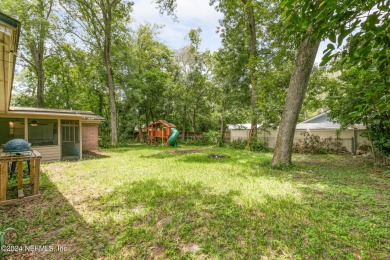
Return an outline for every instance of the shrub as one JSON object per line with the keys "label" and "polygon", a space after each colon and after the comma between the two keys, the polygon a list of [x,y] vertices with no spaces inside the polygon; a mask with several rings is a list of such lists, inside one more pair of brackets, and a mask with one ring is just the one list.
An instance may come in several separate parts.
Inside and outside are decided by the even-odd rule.
{"label": "shrub", "polygon": [[[267,144],[264,140],[253,137],[252,138],[249,146],[249,150],[251,151],[258,152],[266,152],[270,151],[270,150],[267,145]],[[235,149],[246,149],[248,141],[244,139],[240,138],[235,140],[234,140],[229,143],[226,143],[226,146]]]}
{"label": "shrub", "polygon": [[227,143],[227,146],[232,148],[235,149],[245,149],[247,144],[247,141],[243,139],[239,138],[239,139],[234,140],[229,143]]}
{"label": "shrub", "polygon": [[204,138],[207,143],[210,144],[221,146],[221,138],[220,134],[216,131],[213,131],[211,130],[204,134]]}
{"label": "shrub", "polygon": [[322,139],[317,135],[311,134],[311,136],[308,132],[304,132],[300,134],[304,136],[303,140],[299,140],[294,144],[293,148],[293,152],[300,153],[323,154],[337,154],[348,153],[348,150],[343,145],[342,141],[338,138],[334,139],[331,137]]}
{"label": "shrub", "polygon": [[270,151],[270,149],[267,144],[263,139],[255,138],[257,137],[252,137],[251,140],[250,145],[250,149],[251,151],[260,152],[266,152]]}

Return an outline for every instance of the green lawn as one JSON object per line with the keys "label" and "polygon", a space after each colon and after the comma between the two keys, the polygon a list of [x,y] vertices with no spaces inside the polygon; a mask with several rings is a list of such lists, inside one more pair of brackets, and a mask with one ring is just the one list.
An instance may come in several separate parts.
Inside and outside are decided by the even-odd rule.
{"label": "green lawn", "polygon": [[[385,168],[374,168],[358,158],[335,156],[294,156],[295,167],[277,170],[270,167],[271,154],[255,153],[248,151],[206,147],[190,147],[172,148],[133,146],[134,147],[103,150],[102,157],[74,162],[61,162],[43,165],[41,198],[15,206],[0,207],[0,217],[3,227],[14,227],[20,235],[16,245],[59,245],[67,247],[65,252],[21,252],[7,255],[16,258],[38,257],[48,259],[78,258],[82,259],[105,258],[112,259],[153,258],[237,259],[279,259],[283,258],[386,259],[390,256],[390,170]],[[230,158],[208,158],[210,154],[226,155]],[[186,153],[179,150],[193,150]]]}

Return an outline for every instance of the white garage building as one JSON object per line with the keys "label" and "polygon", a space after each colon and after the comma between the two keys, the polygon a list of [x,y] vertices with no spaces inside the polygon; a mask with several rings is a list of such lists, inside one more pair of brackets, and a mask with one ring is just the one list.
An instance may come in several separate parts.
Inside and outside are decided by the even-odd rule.
{"label": "white garage building", "polygon": [[[307,132],[318,136],[322,139],[332,137],[333,139],[337,138],[337,133],[341,127],[340,124],[332,122],[328,116],[328,112],[324,112],[297,124],[295,133],[294,142],[303,139],[302,132]],[[349,152],[355,153],[358,147],[366,144],[371,145],[368,139],[362,135],[366,128],[362,125],[354,125],[340,132],[339,137]],[[249,136],[251,124],[231,124],[227,126],[230,133],[230,139],[231,141],[239,139],[247,140]],[[276,139],[278,131],[277,130],[261,131],[260,126],[262,125],[258,125],[258,137],[264,140],[270,148],[274,148],[276,143]]]}

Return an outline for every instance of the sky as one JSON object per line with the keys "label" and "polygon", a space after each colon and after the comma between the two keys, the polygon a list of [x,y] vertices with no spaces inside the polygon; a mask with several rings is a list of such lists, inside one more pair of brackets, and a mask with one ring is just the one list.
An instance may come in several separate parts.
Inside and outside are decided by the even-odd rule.
{"label": "sky", "polygon": [[142,24],[147,22],[153,24],[164,25],[164,26],[159,37],[165,44],[174,49],[178,49],[189,43],[186,39],[185,39],[190,29],[202,28],[201,38],[202,42],[201,47],[202,50],[208,49],[215,52],[221,45],[221,40],[216,31],[219,25],[219,21],[222,17],[222,14],[216,11],[215,8],[209,5],[209,0],[177,0],[177,9],[176,13],[178,20],[176,23],[173,18],[166,15],[161,15],[156,7],[158,6],[150,0],[136,0],[134,3],[132,16],[135,21],[135,24]]}
{"label": "sky", "polygon": [[[189,43],[186,39],[185,39],[190,29],[202,28],[201,38],[202,42],[201,46],[201,50],[217,51],[220,46],[221,48],[221,39],[216,31],[219,25],[219,21],[223,16],[223,14],[216,11],[214,7],[209,5],[209,0],[177,0],[177,9],[176,14],[179,21],[175,21],[166,15],[161,15],[152,0],[136,0],[134,3],[132,15],[136,26],[147,22],[153,24],[163,25],[164,27],[161,31],[159,39],[173,49],[178,49]],[[316,63],[320,63],[323,55],[322,54],[325,49],[327,44],[326,42],[322,42],[316,58]]]}

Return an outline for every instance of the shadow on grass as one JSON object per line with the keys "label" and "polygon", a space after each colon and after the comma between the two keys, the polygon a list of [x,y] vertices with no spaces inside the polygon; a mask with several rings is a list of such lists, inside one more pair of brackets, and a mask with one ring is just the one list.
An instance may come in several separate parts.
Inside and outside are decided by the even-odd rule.
{"label": "shadow on grass", "polygon": [[[127,218],[121,222],[126,223],[117,238],[115,244],[110,250],[112,254],[126,247],[128,251],[134,250],[134,257],[147,258],[168,258],[175,257],[180,258],[207,257],[239,258],[273,254],[279,251],[279,247],[274,240],[278,230],[271,230],[277,220],[265,219],[266,215],[260,211],[243,208],[235,203],[235,197],[241,193],[234,191],[218,195],[198,183],[193,185],[179,182],[164,182],[153,180],[129,183],[114,190],[109,196],[100,198],[96,203],[97,207],[111,215],[113,219],[117,212],[126,212]],[[268,246],[276,245],[275,252],[268,252]],[[286,244],[278,242],[282,248]],[[114,227],[121,223],[113,223]],[[280,230],[284,228],[280,225]]]}
{"label": "shadow on grass", "polygon": [[83,151],[83,160],[94,160],[98,159],[111,158],[107,154],[101,151],[97,150],[92,150],[94,151]]}
{"label": "shadow on grass", "polygon": [[[88,197],[88,192],[81,190],[66,196],[78,196],[79,201],[71,197],[72,205],[46,176],[42,174],[41,198],[12,207],[0,208],[0,221],[3,226],[16,228],[20,236],[19,245],[64,245],[70,250],[63,253],[55,252],[37,252],[30,254],[21,252],[6,256],[17,258],[63,259],[70,258],[91,259],[107,257],[113,259],[150,258],[188,258],[245,259],[265,257],[273,259],[284,258],[322,258],[329,259],[348,258],[385,259],[389,254],[390,228],[388,224],[389,200],[389,177],[379,173],[370,174],[364,171],[348,170],[349,166],[339,168],[327,167],[326,162],[320,165],[311,163],[314,157],[308,157],[291,168],[277,171],[269,165],[270,159],[264,156],[260,161],[256,156],[223,150],[213,150],[212,153],[227,153],[231,158],[215,159],[207,158],[208,153],[198,154],[168,154],[161,148],[161,152],[142,158],[177,158],[187,163],[219,163],[237,165],[243,170],[242,176],[274,178],[276,184],[270,188],[277,188],[278,183],[289,183],[303,195],[300,201],[285,196],[276,198],[266,194],[262,203],[247,207],[237,204],[242,195],[240,191],[230,191],[218,193],[200,182],[185,182],[160,179],[119,183],[117,187],[99,192],[100,197]],[[83,182],[82,174],[78,174],[70,180]],[[65,175],[55,183],[61,187],[61,182],[68,180]],[[75,208],[83,209],[84,220]],[[240,179],[237,183],[238,190],[245,181]],[[229,176],[233,182],[237,180],[235,175]],[[120,152],[127,152],[130,148],[123,148]]]}
{"label": "shadow on grass", "polygon": [[311,185],[315,184],[324,185],[335,188],[346,187],[350,190],[361,190],[363,186],[368,185],[374,186],[376,185],[383,186],[383,183],[390,182],[390,176],[386,176],[383,169],[375,169],[358,160],[354,161],[353,156],[321,155],[294,155],[298,157],[293,159],[293,164],[285,167],[272,167],[272,158],[265,158],[261,160],[249,160],[245,166],[254,169],[261,169],[258,171],[251,171],[248,175],[253,177],[268,176],[277,176],[280,180],[287,181],[293,181],[297,184],[302,184]]}
{"label": "shadow on grass", "polygon": [[143,159],[165,159],[174,158],[178,156],[183,156],[180,154],[170,154],[164,151],[165,152],[161,152],[149,155],[141,155],[140,158]]}
{"label": "shadow on grass", "polygon": [[[178,158],[179,161],[187,163],[196,163],[200,164],[209,163],[236,163],[238,159],[234,157],[230,157],[230,155],[221,154],[217,154],[205,151],[199,151],[192,153],[182,153],[178,152],[181,150],[177,150],[179,151],[175,153],[167,151],[157,153],[149,155],[141,155],[140,158],[151,159],[165,159]],[[215,158],[210,158],[212,157],[217,157]],[[221,158],[218,157],[221,156]]]}
{"label": "shadow on grass", "polygon": [[[289,257],[330,258],[348,258],[364,254],[376,257],[386,255],[386,228],[371,230],[365,226],[358,226],[362,221],[361,216],[353,216],[355,209],[351,207],[344,209],[339,203],[338,197],[328,197],[325,204],[321,204],[321,198],[309,195],[305,197],[303,202],[298,204],[289,198],[277,198],[265,195],[266,202],[250,208],[244,207],[236,203],[236,198],[242,195],[237,191],[231,191],[224,194],[217,194],[200,183],[191,184],[174,181],[147,180],[124,184],[111,192],[108,196],[101,197],[93,203],[110,221],[112,228],[118,228],[118,236],[111,246],[108,254],[113,256],[120,251],[133,252],[132,257],[143,258],[218,258],[245,259],[263,256],[271,258]],[[346,216],[340,216],[339,210],[345,210]],[[126,216],[118,221],[118,215]],[[365,236],[373,240],[367,243]],[[373,224],[369,219],[365,224]],[[324,211],[323,205],[327,205]]]}
{"label": "shadow on grass", "polygon": [[376,169],[368,166],[362,162],[354,159],[352,156],[341,156],[337,157],[333,156],[305,156],[305,157],[294,160],[294,166],[289,169],[288,172],[294,175],[297,181],[301,181],[308,184],[319,183],[335,187],[348,187],[348,189],[353,189],[360,190],[365,186],[369,186],[373,187],[377,185],[382,186],[383,183],[390,183],[390,176],[383,175],[384,170],[380,168]]}
{"label": "shadow on grass", "polygon": [[125,153],[127,152],[137,150],[135,151],[146,150],[150,150],[163,149],[163,147],[159,147],[143,144],[136,144],[127,146],[123,147],[118,147],[105,149],[111,153]]}
{"label": "shadow on grass", "polygon": [[[309,172],[306,185],[298,188],[305,194],[300,202],[284,197],[264,196],[264,202],[249,208],[237,203],[237,198],[242,195],[240,191],[229,191],[218,193],[199,182],[190,183],[178,181],[155,179],[122,183],[97,197],[90,198],[80,190],[80,201],[73,199],[73,206],[46,176],[42,174],[41,198],[17,206],[0,208],[1,224],[18,230],[20,237],[18,245],[64,245],[69,250],[63,253],[53,252],[18,253],[6,256],[22,259],[30,258],[41,259],[67,259],[71,258],[92,259],[107,257],[111,259],[154,258],[186,258],[247,259],[264,257],[273,259],[284,258],[323,258],[327,259],[350,258],[385,259],[390,252],[388,247],[390,228],[386,220],[388,205],[389,192],[383,188],[383,198],[376,198],[378,194],[362,193],[355,197],[347,192],[357,190],[357,186],[344,183],[345,189],[341,189],[335,184],[329,183],[330,189],[321,190],[313,184],[321,181]],[[77,206],[87,213],[88,222],[76,211]],[[303,174],[291,183],[299,186],[305,173],[295,174]],[[281,171],[279,171],[280,182],[286,180]],[[296,173],[288,172],[290,176]]]}
{"label": "shadow on grass", "polygon": [[224,154],[218,154],[218,156],[221,156],[221,158],[211,158],[210,155],[215,155],[210,153],[206,153],[204,154],[199,154],[189,155],[181,158],[180,161],[187,163],[195,163],[199,164],[212,163],[222,163],[220,164],[230,163],[234,164],[237,163],[238,159],[239,158],[234,157],[234,156],[226,158],[222,158],[223,155],[224,156],[228,156]]}
{"label": "shadow on grass", "polygon": [[[0,206],[0,226],[7,228],[14,228],[19,238],[8,241],[7,245],[17,246],[22,249],[15,252],[0,252],[0,259],[70,259],[76,256],[83,258],[92,258],[104,254],[104,250],[107,240],[98,237],[91,228],[62,194],[58,190],[54,184],[49,180],[45,174],[41,174],[40,197],[29,201],[23,201],[18,204],[5,206]],[[37,246],[32,248],[26,249],[30,246]]]}

